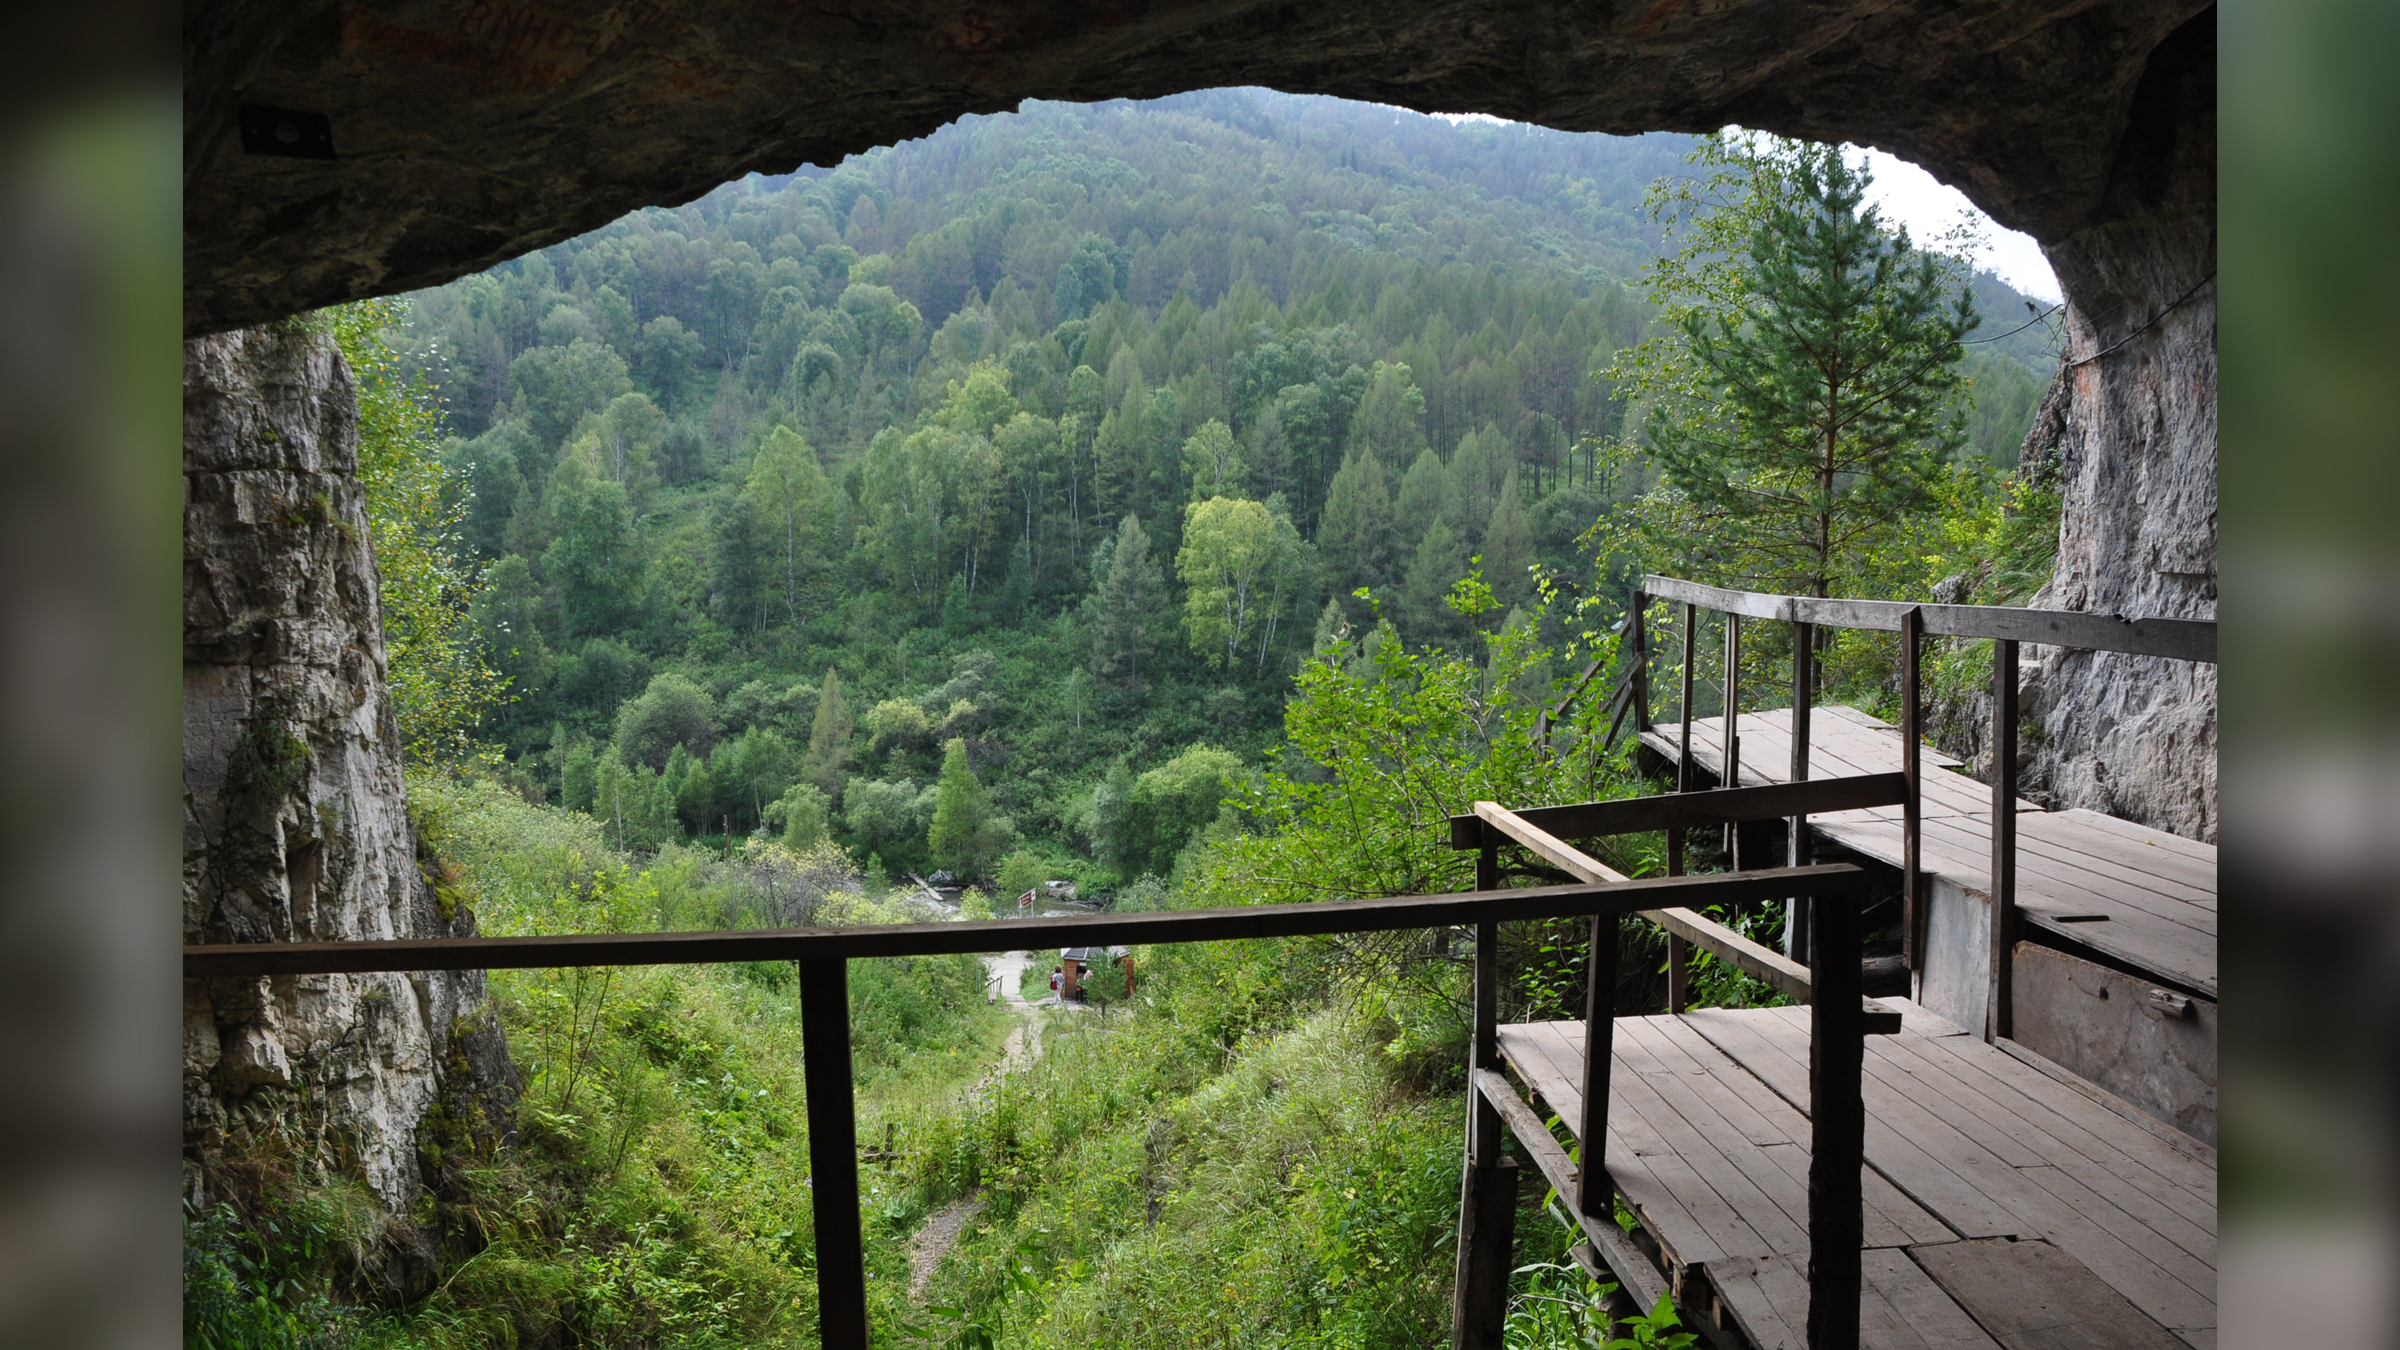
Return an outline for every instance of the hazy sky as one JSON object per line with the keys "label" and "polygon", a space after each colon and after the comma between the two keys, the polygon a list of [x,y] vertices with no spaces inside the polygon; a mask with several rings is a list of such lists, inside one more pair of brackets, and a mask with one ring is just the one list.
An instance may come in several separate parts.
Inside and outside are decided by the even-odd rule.
{"label": "hazy sky", "polygon": [[1984,239],[1975,261],[2029,296],[2055,304],[2063,297],[2058,282],[2037,243],[2028,235],[2004,229],[1981,212],[1960,192],[1938,181],[1924,169],[1880,150],[1866,149],[1873,182],[1868,196],[1888,222],[1907,225],[1913,240],[1922,243],[1948,230],[1967,213]]}

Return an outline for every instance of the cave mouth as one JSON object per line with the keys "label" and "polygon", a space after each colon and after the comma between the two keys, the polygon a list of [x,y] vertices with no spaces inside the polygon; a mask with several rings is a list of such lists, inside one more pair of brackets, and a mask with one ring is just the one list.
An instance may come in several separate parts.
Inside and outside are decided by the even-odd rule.
{"label": "cave mouth", "polygon": [[[1644,9],[1523,7],[1491,0],[1293,7],[1238,1],[1070,16],[1042,4],[898,3],[867,19],[794,17],[732,0],[667,0],[632,11],[547,0],[501,6],[189,7],[185,25],[185,282],[187,335],[223,331],[349,299],[421,289],[592,229],[642,205],[679,205],[751,172],[780,173],[926,134],[964,114],[1002,111],[1030,98],[1093,102],[1246,85],[1593,132],[1703,131],[1736,124],[1806,139],[1874,146],[1921,165],[2001,222],[2054,248],[2075,234],[2191,204],[2214,220],[2214,7],[2140,0],[2094,6],[2050,0],[1877,4],[1846,0],[1723,11],[1665,3]],[[2060,266],[2067,295],[2113,282],[2109,267]],[[2188,148],[2205,125],[2206,185],[2190,182]]]}

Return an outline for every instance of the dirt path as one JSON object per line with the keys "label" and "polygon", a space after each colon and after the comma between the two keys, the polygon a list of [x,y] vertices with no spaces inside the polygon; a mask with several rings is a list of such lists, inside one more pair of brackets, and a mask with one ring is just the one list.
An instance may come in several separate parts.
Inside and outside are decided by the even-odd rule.
{"label": "dirt path", "polygon": [[922,1301],[930,1279],[942,1260],[955,1245],[967,1224],[982,1212],[985,1202],[981,1197],[970,1197],[952,1203],[930,1217],[912,1241],[910,1295],[912,1301]]}
{"label": "dirt path", "polygon": [[[1041,1019],[1036,1018],[1039,1006],[1024,999],[1018,990],[1023,970],[1033,962],[1031,952],[1017,951],[983,958],[987,979],[998,983],[1000,994],[1016,1019],[995,1066],[966,1090],[970,1100],[982,1101],[1003,1078],[1028,1064],[1042,1052]],[[929,1217],[911,1240],[911,1300],[921,1300],[931,1276],[959,1239],[967,1224],[982,1212],[985,1202],[980,1196],[970,1196],[951,1203]]]}

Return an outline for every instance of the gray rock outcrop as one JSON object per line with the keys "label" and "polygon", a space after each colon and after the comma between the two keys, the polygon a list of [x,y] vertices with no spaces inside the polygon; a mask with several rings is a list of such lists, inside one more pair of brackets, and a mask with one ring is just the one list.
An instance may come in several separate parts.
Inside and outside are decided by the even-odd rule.
{"label": "gray rock outcrop", "polygon": [[[2019,458],[2022,469],[2055,477],[2063,503],[2057,565],[2030,605],[2143,617],[2216,618],[2216,103],[2214,19],[2209,14],[2186,25],[2154,52],[2135,95],[2125,143],[2103,194],[2103,224],[2082,228],[2044,245],[2069,299],[2067,358]],[[2213,843],[2217,830],[2217,669],[2211,664],[2028,647],[2020,664],[2021,710],[2032,734],[2020,736],[2020,776],[2027,795],[2052,805],[2089,808]],[[1987,769],[1988,695],[1937,713],[1945,744]]]}
{"label": "gray rock outcrop", "polygon": [[[474,916],[440,899],[424,871],[403,795],[401,751],[389,701],[373,561],[356,472],[357,413],[351,377],[331,340],[294,323],[191,340],[184,351],[184,940],[189,943],[466,936]],[[184,1128],[187,1195],[204,1202],[239,1193],[265,1174],[354,1176],[396,1217],[411,1208],[429,1179],[420,1159],[429,1112],[487,1144],[505,1131],[516,1079],[479,973],[186,980],[184,992]],[[427,1235],[399,1222],[380,1248],[394,1268],[373,1277],[406,1288],[432,1268]]]}

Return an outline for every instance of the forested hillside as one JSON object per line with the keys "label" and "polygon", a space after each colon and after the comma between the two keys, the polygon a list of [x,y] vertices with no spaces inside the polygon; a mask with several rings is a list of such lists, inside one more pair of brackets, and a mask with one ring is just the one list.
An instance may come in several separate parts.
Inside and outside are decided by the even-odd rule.
{"label": "forested hillside", "polygon": [[[802,842],[822,832],[888,868],[986,872],[1020,846],[1121,879],[1159,870],[1212,814],[1222,779],[1275,737],[1297,662],[1332,628],[1390,621],[1409,643],[1461,646],[1474,634],[1445,598],[1477,557],[1498,602],[1487,628],[1530,599],[1536,563],[1578,588],[1596,583],[1577,542],[1611,506],[1648,486],[1599,451],[1621,432],[1625,407],[1601,371],[1645,330],[1640,271],[1661,246],[1643,191],[1682,166],[1687,138],[1571,135],[1252,91],[1219,91],[1145,104],[1029,105],[819,171],[736,183],[678,210],[653,210],[414,299],[408,344],[442,396],[467,545],[492,563],[475,619],[508,690],[483,732],[506,750],[519,790],[596,814],[619,847],[774,828]],[[1969,348],[1974,449],[2009,464],[2049,371],[2046,328]],[[1975,287],[1991,331],[2029,318],[2023,298],[1985,277]],[[953,820],[936,828],[946,758]]]}

